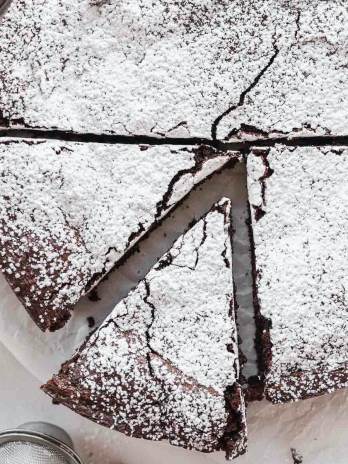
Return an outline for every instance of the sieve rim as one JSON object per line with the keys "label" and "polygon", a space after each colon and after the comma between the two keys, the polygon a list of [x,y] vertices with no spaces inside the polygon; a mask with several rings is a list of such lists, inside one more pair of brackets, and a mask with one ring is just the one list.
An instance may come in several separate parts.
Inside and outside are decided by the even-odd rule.
{"label": "sieve rim", "polygon": [[49,444],[54,450],[61,452],[67,456],[72,462],[72,464],[83,464],[80,458],[74,450],[60,441],[46,434],[37,432],[33,432],[26,430],[16,429],[8,430],[0,433],[0,447],[5,444],[17,441],[25,441],[39,445],[45,445]]}

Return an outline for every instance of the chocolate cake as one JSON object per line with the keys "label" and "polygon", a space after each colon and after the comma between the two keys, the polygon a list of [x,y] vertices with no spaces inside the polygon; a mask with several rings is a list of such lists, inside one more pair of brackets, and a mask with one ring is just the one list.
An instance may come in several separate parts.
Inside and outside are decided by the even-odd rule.
{"label": "chocolate cake", "polygon": [[264,375],[266,397],[276,403],[303,399],[348,386],[348,302],[346,292],[348,288],[348,247],[347,243],[348,223],[348,150],[343,148],[288,148],[278,146],[267,151],[254,151],[248,158],[248,183],[250,198],[254,247],[256,319],[259,327],[260,359]]}
{"label": "chocolate cake", "polygon": [[154,0],[72,0],[61,2],[54,0],[13,0],[9,10],[1,21],[0,34],[0,115],[3,125],[35,127],[81,132],[155,135],[164,136],[230,138],[251,136],[266,137],[283,133],[345,134],[348,120],[348,105],[342,105],[348,74],[346,64],[346,0],[265,1],[261,0]]}
{"label": "chocolate cake", "polygon": [[142,147],[135,145],[113,145],[13,140],[0,142],[0,266],[10,284],[31,316],[42,330],[56,330],[64,325],[75,303],[124,257],[125,253],[149,230],[163,218],[198,183],[215,171],[230,162],[232,154],[222,153],[206,147],[188,149],[168,146]]}
{"label": "chocolate cake", "polygon": [[176,241],[171,250],[164,255],[150,272],[126,298],[119,303],[104,324],[85,342],[72,359],[63,365],[59,374],[42,387],[56,402],[64,404],[80,414],[100,424],[134,437],[156,440],[168,439],[171,444],[206,452],[223,449],[231,459],[244,452],[246,444],[245,410],[239,383],[239,363],[232,275],[230,205],[229,200],[223,199],[204,217]]}

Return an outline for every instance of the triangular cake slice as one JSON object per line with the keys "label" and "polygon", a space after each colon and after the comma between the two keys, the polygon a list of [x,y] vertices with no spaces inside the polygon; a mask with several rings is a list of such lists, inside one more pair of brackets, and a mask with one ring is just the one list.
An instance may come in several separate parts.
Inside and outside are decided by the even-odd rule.
{"label": "triangular cake slice", "polygon": [[223,154],[207,147],[186,149],[182,147],[168,146],[147,147],[135,145],[118,145],[67,143],[55,141],[27,141],[13,140],[0,142],[0,266],[6,278],[34,320],[42,330],[56,330],[65,324],[75,303],[88,291],[112,268],[119,262],[140,237],[153,227],[202,180],[229,162],[232,154]]}
{"label": "triangular cake slice", "polygon": [[232,276],[230,202],[224,199],[182,236],[132,292],[118,304],[109,318],[84,344],[70,361],[63,365],[59,373],[42,388],[55,400],[98,423],[134,437],[156,440],[166,439],[172,444],[205,452],[224,449],[229,457],[234,457],[244,452],[246,443],[245,408],[239,384],[239,363]]}

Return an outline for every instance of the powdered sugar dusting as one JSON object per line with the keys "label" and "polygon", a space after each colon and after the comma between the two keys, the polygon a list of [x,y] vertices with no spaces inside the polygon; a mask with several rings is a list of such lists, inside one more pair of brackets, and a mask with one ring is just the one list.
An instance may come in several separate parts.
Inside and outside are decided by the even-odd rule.
{"label": "powdered sugar dusting", "polygon": [[152,147],[144,150],[134,145],[107,145],[49,142],[22,142],[10,141],[0,144],[0,161],[1,167],[0,188],[1,262],[4,273],[24,304],[41,328],[58,328],[69,316],[69,311],[79,298],[109,270],[154,222],[161,219],[175,203],[181,200],[195,184],[227,162],[228,155],[219,155],[211,149],[191,150],[172,149],[166,146]]}
{"label": "powdered sugar dusting", "polygon": [[0,35],[0,112],[10,123],[88,132],[115,132],[121,134],[151,134],[161,136],[210,136],[213,121],[238,102],[242,93],[252,84],[275,52],[275,46],[279,51],[277,58],[241,107],[222,120],[218,132],[221,139],[231,132],[258,130],[269,132],[292,131],[341,134],[345,132],[347,124],[346,106],[341,104],[347,96],[345,47],[347,15],[344,0],[288,2],[253,0],[208,0],[122,1],[74,0],[65,3],[58,0],[13,0],[11,8],[1,22]]}
{"label": "powdered sugar dusting", "polygon": [[346,293],[348,286],[348,250],[345,238],[348,230],[348,186],[347,182],[348,166],[347,149],[314,148],[291,148],[277,147],[267,152],[253,154],[248,158],[249,190],[252,213],[262,210],[263,216],[253,218],[258,293],[261,315],[271,321],[270,333],[272,362],[267,377],[269,394],[273,400],[294,399],[348,385],[347,364],[348,299]]}
{"label": "powdered sugar dusting", "polygon": [[[247,95],[243,105],[236,108],[221,122],[219,137],[237,138],[274,137],[284,134],[295,135],[338,135],[347,133],[348,111],[343,102],[348,98],[347,37],[348,12],[345,1],[310,1],[280,2],[264,2],[264,13],[269,17],[276,18],[273,23],[273,40],[275,59],[255,87]],[[256,2],[250,1],[257,8]],[[267,56],[273,56],[270,51]]]}
{"label": "powdered sugar dusting", "polygon": [[[236,327],[234,319],[229,200],[224,200],[203,219],[181,237],[138,286],[117,307],[101,328],[89,340],[72,361],[64,366],[60,374],[45,386],[46,390],[61,401],[103,424],[134,436],[153,439],[168,439],[173,444],[204,451],[212,451],[233,442],[233,449],[228,452],[233,457],[243,451],[245,444],[245,424],[244,409],[238,385],[239,367]],[[230,421],[235,424],[233,434],[226,432]],[[234,403],[227,408],[228,400]]]}

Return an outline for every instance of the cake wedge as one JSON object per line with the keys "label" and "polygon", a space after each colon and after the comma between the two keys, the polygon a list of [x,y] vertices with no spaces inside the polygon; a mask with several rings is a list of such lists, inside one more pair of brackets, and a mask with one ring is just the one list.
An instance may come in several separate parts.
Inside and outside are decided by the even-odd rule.
{"label": "cake wedge", "polygon": [[264,376],[266,396],[273,402],[278,403],[307,398],[348,386],[348,301],[346,293],[348,286],[348,182],[348,149],[338,147],[313,147],[291,148],[278,146],[269,150],[253,151],[248,158],[248,184],[251,208],[254,263],[254,274],[256,317],[259,333],[259,350],[261,367]]}
{"label": "cake wedge", "polygon": [[128,296],[118,304],[111,315],[99,329],[91,335],[71,360],[63,365],[59,374],[53,377],[43,388],[55,401],[98,423],[134,437],[156,440],[168,440],[171,444],[204,452],[224,450],[229,458],[242,454],[246,446],[245,406],[238,381],[240,372],[232,271],[230,201],[224,198],[204,217],[176,241],[170,251],[165,254],[148,274]]}
{"label": "cake wedge", "polygon": [[7,13],[0,21],[0,126],[32,129],[37,128],[82,133],[136,135],[163,137],[197,137],[223,139],[263,138],[288,135],[345,135],[348,121],[347,105],[341,105],[347,94],[346,39],[347,13],[345,0],[305,0],[301,2],[270,0],[164,0],[160,1],[138,0],[70,0],[66,2],[54,0],[13,0]]}
{"label": "cake wedge", "polygon": [[211,174],[234,160],[229,154],[219,152],[209,147],[191,148],[165,145],[152,147],[126,144],[111,145],[88,143],[66,143],[58,141],[5,140],[0,142],[0,269],[32,318],[41,329],[53,331],[62,327],[69,318],[76,302],[94,286],[115,266],[120,262],[141,237],[154,227],[198,184]]}

